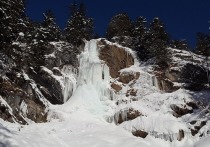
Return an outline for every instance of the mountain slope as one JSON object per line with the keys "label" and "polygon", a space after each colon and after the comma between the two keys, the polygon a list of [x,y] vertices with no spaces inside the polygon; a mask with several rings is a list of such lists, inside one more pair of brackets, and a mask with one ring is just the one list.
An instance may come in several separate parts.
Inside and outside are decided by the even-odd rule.
{"label": "mountain slope", "polygon": [[[156,67],[148,62],[143,64],[136,59],[135,54],[132,50],[102,39],[87,41],[84,49],[78,57],[79,66],[75,67],[68,65],[62,66],[58,68],[42,67],[42,71],[46,73],[48,79],[52,79],[59,83],[65,103],[61,105],[52,105],[46,99],[47,123],[40,123],[28,122],[29,125],[14,124],[0,120],[1,125],[0,144],[8,146],[39,146],[43,147],[52,146],[95,146],[99,147],[104,146],[127,146],[131,147],[140,146],[157,146],[164,147],[171,146],[184,147],[197,145],[201,147],[202,143],[195,143],[202,138],[209,136],[210,130],[209,111],[208,105],[203,102],[209,102],[209,90],[195,92],[181,88],[178,90],[174,90],[170,93],[165,93],[160,86],[160,77],[158,77]],[[25,79],[30,79],[25,72]],[[172,83],[179,84],[178,81],[171,81]]]}

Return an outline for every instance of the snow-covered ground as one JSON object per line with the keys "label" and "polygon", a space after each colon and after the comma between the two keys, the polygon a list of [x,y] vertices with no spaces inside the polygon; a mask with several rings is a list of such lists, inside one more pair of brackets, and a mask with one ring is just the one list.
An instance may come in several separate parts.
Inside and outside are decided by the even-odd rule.
{"label": "snow-covered ground", "polygon": [[[99,59],[98,55],[97,40],[92,40],[87,42],[84,50],[79,57],[80,64],[78,73],[71,68],[63,69],[64,77],[64,95],[66,103],[62,105],[49,105],[49,114],[48,118],[49,122],[36,124],[32,123],[28,125],[13,124],[0,119],[0,147],[60,147],[81,147],[85,146],[92,147],[135,147],[139,146],[146,147],[205,147],[210,146],[208,131],[210,127],[210,123],[208,120],[206,126],[200,130],[197,136],[192,137],[188,126],[190,121],[196,118],[205,119],[209,117],[202,116],[200,111],[177,118],[172,115],[171,104],[179,106],[183,105],[187,102],[192,101],[192,94],[188,91],[181,89],[172,93],[161,93],[155,81],[155,77],[147,72],[146,68],[140,66],[136,59],[135,65],[120,71],[122,72],[140,72],[140,78],[127,84],[121,84],[123,89],[116,94],[110,86],[111,79],[109,73],[109,68],[104,62]],[[142,115],[132,120],[122,122],[121,124],[116,125],[113,120],[116,113],[122,110],[127,110],[131,108],[139,111]],[[149,134],[145,139],[133,136],[131,132],[138,129],[148,132]],[[137,91],[137,96],[126,96],[128,89],[133,89]],[[183,130],[185,134],[184,139],[177,141],[179,130]],[[199,133],[203,133],[205,138],[200,141]],[[131,101],[132,97],[137,100]],[[124,117],[126,118],[126,113]]]}

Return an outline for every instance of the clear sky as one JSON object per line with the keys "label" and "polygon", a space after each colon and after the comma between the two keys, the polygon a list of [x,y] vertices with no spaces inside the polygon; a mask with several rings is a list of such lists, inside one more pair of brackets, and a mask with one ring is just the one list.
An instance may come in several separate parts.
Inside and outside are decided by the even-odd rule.
{"label": "clear sky", "polygon": [[[195,38],[196,32],[202,32],[209,33],[208,29],[210,25],[208,22],[210,19],[210,0],[102,0],[81,0],[77,2],[84,2],[87,8],[88,12],[88,16],[94,18],[95,31],[101,35],[104,35],[108,24],[112,16],[120,12],[127,12],[133,21],[137,16],[143,16],[147,18],[149,23],[153,18],[158,16],[163,21],[166,26],[167,31],[169,32],[172,38],[177,39],[181,39],[186,38],[192,47],[195,45]],[[42,14],[46,9],[52,9],[56,17],[58,25],[62,28],[64,28],[68,17],[69,11],[68,7],[74,0],[27,0],[27,8],[26,10],[29,17],[36,21],[40,21],[43,19]]]}

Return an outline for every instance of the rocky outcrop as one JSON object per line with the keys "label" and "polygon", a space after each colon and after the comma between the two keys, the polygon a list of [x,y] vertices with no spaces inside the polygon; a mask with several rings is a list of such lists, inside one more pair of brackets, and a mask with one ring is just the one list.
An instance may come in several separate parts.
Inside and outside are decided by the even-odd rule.
{"label": "rocky outcrop", "polygon": [[137,80],[140,76],[140,72],[134,72],[136,73],[132,72],[133,73],[129,72],[121,72],[119,76],[119,81],[125,84],[127,84],[131,81],[133,80]]}
{"label": "rocky outcrop", "polygon": [[114,120],[116,124],[120,124],[124,122],[125,121],[133,120],[134,119],[140,116],[141,115],[143,115],[137,110],[135,110],[132,108],[128,109],[129,110],[125,109],[127,110],[122,110],[115,114],[114,116]]}
{"label": "rocky outcrop", "polygon": [[[206,121],[201,121],[199,125],[193,126],[195,127],[191,129],[191,132],[192,136],[195,136],[199,131],[202,127],[206,125]],[[196,122],[195,121],[195,123],[196,123]]]}
{"label": "rocky outcrop", "polygon": [[129,67],[134,64],[134,60],[133,56],[122,47],[120,47],[116,45],[108,43],[104,40],[102,40],[98,42],[99,48],[100,46],[100,51],[99,58],[104,61],[108,65],[110,70],[110,74],[112,78],[116,78],[120,75],[119,71],[122,69]]}
{"label": "rocky outcrop", "polygon": [[174,111],[173,115],[176,117],[180,117],[187,114],[192,113],[193,113],[193,109],[185,108],[187,107],[183,108],[178,106],[174,104],[173,104],[170,106],[173,111]]}
{"label": "rocky outcrop", "polygon": [[0,117],[4,119],[5,120],[12,122],[18,122],[22,124],[27,124],[27,119],[29,119],[35,122],[46,122],[47,120],[46,107],[41,100],[37,97],[35,92],[29,82],[24,79],[21,75],[18,77],[14,77],[15,81],[13,82],[9,79],[3,79],[0,84],[0,94],[3,100],[1,100],[0,109]]}
{"label": "rocky outcrop", "polygon": [[45,65],[47,68],[52,69],[54,67],[59,67],[67,64],[67,65],[69,64],[75,67],[78,67],[78,63],[77,56],[81,51],[84,47],[84,44],[83,44],[79,47],[75,47],[70,44],[66,42],[54,42],[52,43],[51,44],[52,52],[46,55],[45,58]]}
{"label": "rocky outcrop", "polygon": [[[32,69],[29,70],[29,74],[33,80],[34,79],[39,85],[39,87],[41,91],[46,98],[47,99],[53,104],[63,104],[62,86],[60,82],[55,78],[59,76],[54,75],[54,73],[50,70],[45,67],[41,67],[39,71],[36,72]],[[61,74],[58,70],[57,68],[56,70],[57,74]]]}

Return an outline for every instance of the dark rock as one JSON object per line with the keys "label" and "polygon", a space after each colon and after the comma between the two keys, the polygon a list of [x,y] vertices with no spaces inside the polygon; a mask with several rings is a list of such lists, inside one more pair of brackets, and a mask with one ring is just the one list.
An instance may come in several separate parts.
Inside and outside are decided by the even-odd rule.
{"label": "dark rock", "polygon": [[186,104],[194,109],[199,109],[198,105],[194,102],[190,102],[186,103]]}
{"label": "dark rock", "polygon": [[132,88],[133,89],[129,89],[126,94],[127,98],[129,95],[133,96],[137,96],[137,90],[136,90]]}
{"label": "dark rock", "polygon": [[137,131],[133,131],[132,134],[137,137],[146,138],[148,134],[147,132],[140,130],[135,130]]}
{"label": "dark rock", "polygon": [[62,75],[61,71],[57,68],[53,68],[52,70],[53,74],[58,76],[62,76]]}
{"label": "dark rock", "polygon": [[194,126],[194,129],[191,129],[191,134],[194,136],[198,133],[201,128],[206,125],[206,121],[202,121],[199,126]]}
{"label": "dark rock", "polygon": [[133,110],[135,109],[131,108],[128,110],[122,110],[114,115],[114,120],[116,124],[120,124],[124,122],[125,121],[133,120],[134,119],[141,115],[143,115],[137,110]]}
{"label": "dark rock", "polygon": [[198,121],[193,120],[195,121],[191,121],[190,124],[193,125]]}
{"label": "dark rock", "polygon": [[183,130],[179,130],[178,137],[177,135],[177,140],[180,141],[185,138],[184,137],[184,135],[185,137],[184,132]]}
{"label": "dark rock", "polygon": [[[2,97],[8,104],[12,109],[11,111],[7,106],[0,104],[1,105],[0,116],[3,119],[12,122],[16,121],[22,124],[27,124],[27,123],[24,118],[25,117],[35,122],[46,122],[47,120],[46,112],[45,111],[46,107],[45,106],[40,100],[41,99],[37,99],[33,92],[32,94],[27,93],[26,89],[26,85],[20,85],[23,87],[21,87],[17,85],[13,82],[7,81],[9,80],[4,80],[3,83],[0,84],[0,94]],[[24,112],[20,109],[22,109],[21,106],[22,102],[24,102],[27,108],[27,111],[25,115]],[[21,83],[19,82],[17,81],[17,83]],[[28,82],[24,83],[27,84],[27,83]],[[32,85],[27,85],[30,86]]]}
{"label": "dark rock", "polygon": [[169,106],[172,107],[170,108],[174,111],[173,115],[176,117],[180,117],[186,114],[193,113],[193,112],[192,108],[191,110],[186,108],[181,108],[174,104],[173,104]]}
{"label": "dark rock", "polygon": [[112,83],[111,86],[116,92],[120,92],[118,91],[122,90],[122,87],[119,85],[115,83]]}
{"label": "dark rock", "polygon": [[63,104],[63,100],[62,89],[61,84],[54,78],[52,76],[53,73],[49,73],[42,68],[40,70],[36,72],[32,70],[31,69],[29,74],[36,82],[36,83],[40,84],[42,88],[41,87],[40,90],[42,89],[43,94],[46,96],[46,100],[47,99],[53,104]]}
{"label": "dark rock", "polygon": [[119,81],[123,83],[127,84],[131,81],[133,80],[137,80],[140,76],[140,72],[132,73],[128,72],[124,72],[120,74],[119,77]]}

